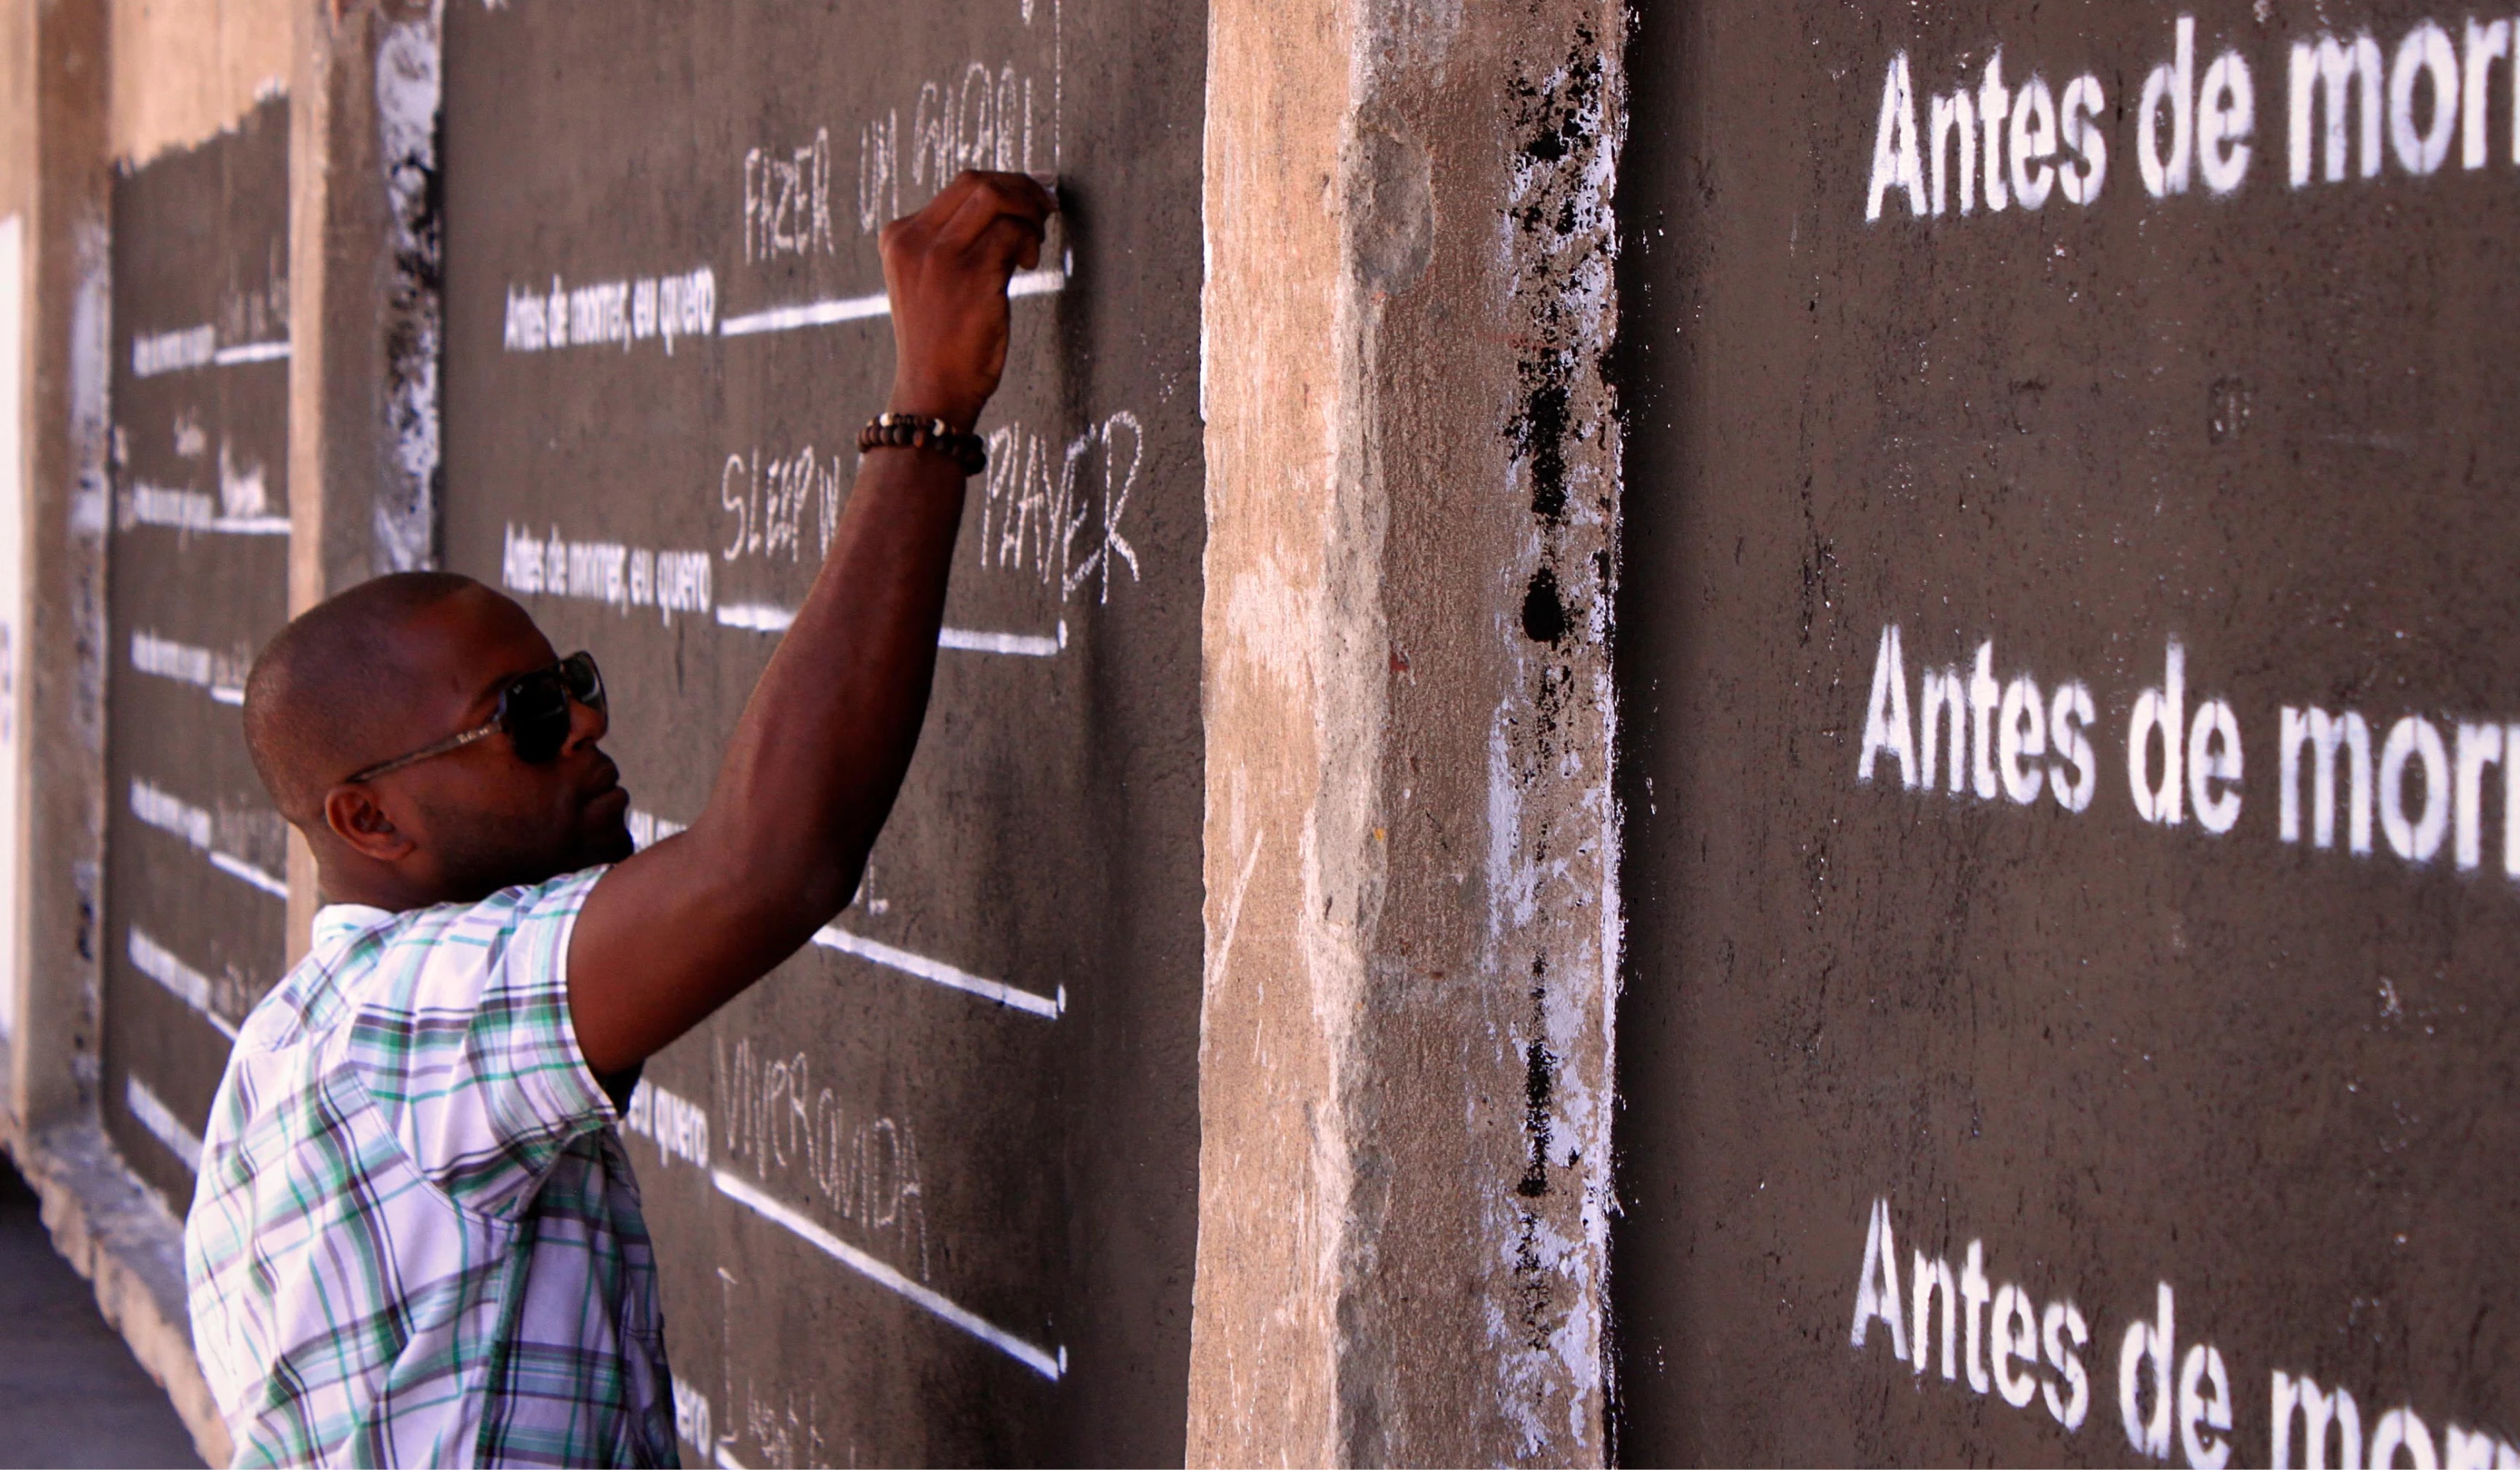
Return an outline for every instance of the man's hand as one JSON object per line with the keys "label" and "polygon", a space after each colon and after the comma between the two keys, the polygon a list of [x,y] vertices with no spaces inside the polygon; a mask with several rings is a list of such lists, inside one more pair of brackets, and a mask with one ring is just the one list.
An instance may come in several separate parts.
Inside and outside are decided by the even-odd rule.
{"label": "man's hand", "polygon": [[[902,450],[867,454],[820,573],[745,707],[707,804],[688,830],[622,861],[592,889],[569,941],[569,1005],[583,1055],[599,1076],[614,1077],[672,1041],[795,951],[848,903],[910,763],[930,689],[952,554],[967,485],[957,462],[931,451]],[[1010,274],[1039,260],[1051,195],[1026,175],[964,173],[920,212],[886,227],[880,241],[899,354],[891,411],[940,419],[968,433],[998,384],[1008,354]]]}
{"label": "man's hand", "polygon": [[889,223],[878,238],[890,301],[898,362],[888,411],[943,420],[958,431],[968,432],[998,384],[1006,363],[1009,334],[1008,281],[1014,270],[1039,264],[1045,219],[1058,206],[1048,190],[1024,173],[965,171],[918,212]]}

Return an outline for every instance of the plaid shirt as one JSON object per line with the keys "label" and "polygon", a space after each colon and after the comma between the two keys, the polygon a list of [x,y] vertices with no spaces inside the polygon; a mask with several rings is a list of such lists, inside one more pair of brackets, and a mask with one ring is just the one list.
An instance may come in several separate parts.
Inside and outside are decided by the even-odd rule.
{"label": "plaid shirt", "polygon": [[678,1458],[651,1244],[610,1101],[579,1054],[566,1002],[566,944],[599,869],[502,892],[478,904],[395,913],[337,904],[317,915],[312,952],[255,1009],[242,1029],[209,1120],[185,1249],[193,1328],[202,1365],[237,1444],[237,1464],[675,1464]]}

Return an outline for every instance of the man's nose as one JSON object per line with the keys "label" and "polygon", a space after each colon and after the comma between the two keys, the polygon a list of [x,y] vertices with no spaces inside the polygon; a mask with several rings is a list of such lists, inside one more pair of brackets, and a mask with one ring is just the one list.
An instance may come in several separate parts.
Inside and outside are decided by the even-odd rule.
{"label": "man's nose", "polygon": [[570,733],[562,753],[568,753],[601,740],[608,732],[608,714],[607,709],[581,701],[571,695],[568,699],[570,711]]}

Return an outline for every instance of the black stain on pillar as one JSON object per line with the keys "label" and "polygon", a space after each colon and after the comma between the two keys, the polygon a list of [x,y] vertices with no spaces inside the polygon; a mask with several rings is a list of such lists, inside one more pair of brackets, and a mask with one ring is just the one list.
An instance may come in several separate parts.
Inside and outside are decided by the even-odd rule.
{"label": "black stain on pillar", "polygon": [[1532,642],[1554,645],[1563,639],[1568,628],[1568,617],[1557,578],[1552,568],[1544,565],[1534,573],[1528,585],[1521,614],[1522,628]]}
{"label": "black stain on pillar", "polygon": [[1551,1136],[1549,1110],[1553,1091],[1556,1066],[1555,1058],[1541,1040],[1533,1040],[1526,1047],[1526,1108],[1525,1127],[1530,1154],[1528,1167],[1516,1192],[1525,1198],[1536,1198],[1549,1192],[1547,1174]]}

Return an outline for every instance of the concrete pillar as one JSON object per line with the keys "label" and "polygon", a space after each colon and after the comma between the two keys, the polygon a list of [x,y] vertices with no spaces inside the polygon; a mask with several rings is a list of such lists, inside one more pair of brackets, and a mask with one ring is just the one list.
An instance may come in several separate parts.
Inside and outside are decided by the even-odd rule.
{"label": "concrete pillar", "polygon": [[[438,371],[441,358],[441,242],[436,180],[440,103],[440,24],[430,0],[295,0],[292,106],[291,613],[375,575],[436,565],[439,549]],[[289,960],[303,956],[316,904],[312,854],[293,829],[290,836]]]}
{"label": "concrete pillar", "polygon": [[33,112],[32,203],[27,222],[26,343],[27,588],[31,634],[26,659],[27,849],[21,1040],[8,1107],[22,1130],[91,1114],[99,1059],[102,912],[99,873],[104,814],[105,546],[108,507],[110,342],[108,6],[101,0],[48,0],[31,11]]}
{"label": "concrete pillar", "polygon": [[1612,1004],[1618,937],[1608,630],[1618,502],[1617,433],[1602,367],[1614,315],[1610,273],[1623,17],[1606,3],[1404,5],[1385,0],[1211,0],[1206,164],[1205,402],[1209,511],[1205,615],[1207,944],[1201,1051],[1202,1162],[1188,1451],[1192,1463],[1594,1463],[1604,1458],[1603,1284]]}

